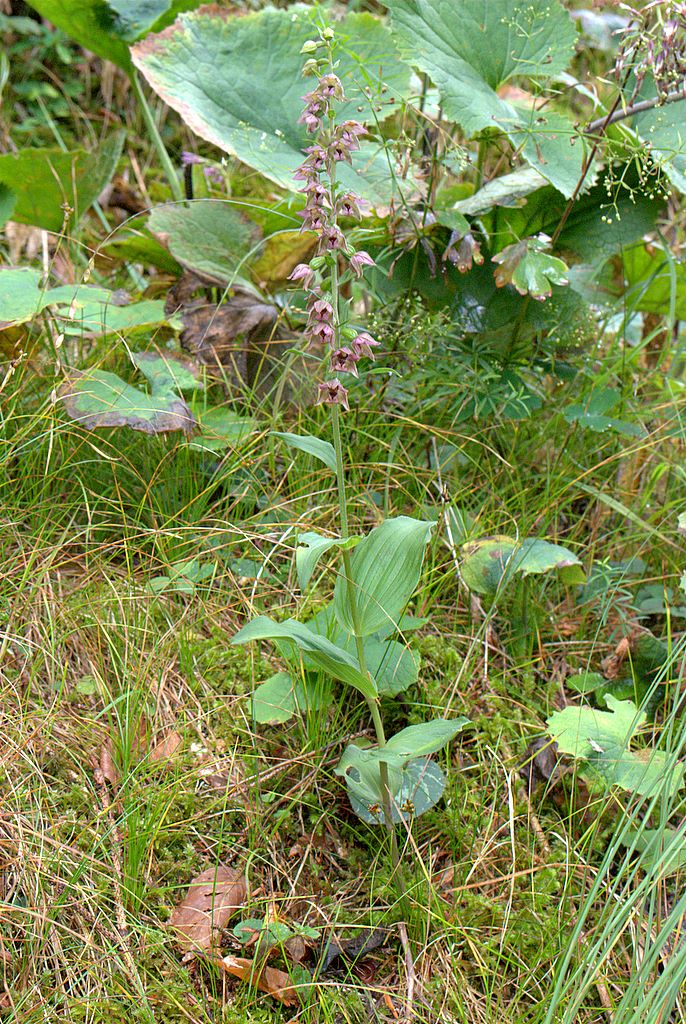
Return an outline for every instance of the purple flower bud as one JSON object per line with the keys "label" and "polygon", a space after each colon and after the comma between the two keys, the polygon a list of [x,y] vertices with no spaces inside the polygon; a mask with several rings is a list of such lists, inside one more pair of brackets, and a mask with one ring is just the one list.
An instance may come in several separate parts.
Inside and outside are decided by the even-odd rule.
{"label": "purple flower bud", "polygon": [[306,194],[307,198],[307,202],[309,205],[312,201],[322,203],[328,198],[328,191],[326,187],[318,181],[312,179],[302,188],[297,191]]}
{"label": "purple flower bud", "polygon": [[316,280],[315,275],[309,264],[300,263],[295,267],[287,279],[291,281],[301,281],[304,289],[312,288]]}
{"label": "purple flower bud", "polygon": [[335,224],[326,228],[322,235],[322,243],[327,250],[333,250],[340,249],[344,246],[345,240],[343,234]]}
{"label": "purple flower bud", "polygon": [[351,349],[358,359],[364,356],[373,359],[375,358],[372,349],[379,346],[379,342],[366,332],[361,332],[351,343]]}
{"label": "purple flower bud", "polygon": [[321,77],[315,91],[322,97],[328,99],[334,99],[341,101],[345,99],[343,87],[339,78],[335,74],[331,73]]}
{"label": "purple flower bud", "polygon": [[301,123],[305,125],[308,134],[315,134],[321,127],[321,121],[316,115],[311,113],[306,110],[299,119],[297,123]]}
{"label": "purple flower bud", "polygon": [[375,262],[369,254],[365,250],[361,250],[354,253],[350,258],[350,265],[357,277],[362,277],[362,268],[366,266],[376,266]]}
{"label": "purple flower bud", "polygon": [[333,319],[333,308],[331,304],[323,298],[308,299],[308,307],[310,315],[310,320],[312,323],[319,322],[331,323]]}
{"label": "purple flower bud", "polygon": [[181,156],[181,163],[183,167],[200,164],[202,162],[202,158],[195,154],[189,151],[182,151]]}
{"label": "purple flower bud", "polygon": [[328,148],[329,155],[334,162],[341,162],[343,161],[351,163],[350,152],[352,148],[360,148],[356,146],[350,146],[350,144],[343,140],[334,140]]}
{"label": "purple flower bud", "polygon": [[324,344],[328,344],[332,342],[335,336],[335,332],[332,326],[325,322],[316,322],[308,325],[306,333],[311,340],[317,342]]}
{"label": "purple flower bud", "polygon": [[307,148],[306,151],[308,155],[306,163],[317,171],[325,170],[327,156],[326,152],[321,145],[316,144]]}
{"label": "purple flower bud", "polygon": [[331,369],[335,372],[347,372],[352,374],[357,378],[359,375],[356,365],[360,357],[350,348],[344,347],[334,351],[331,360]]}
{"label": "purple flower bud", "polygon": [[349,411],[348,397],[348,393],[346,389],[337,378],[318,384],[318,396],[315,404],[341,405],[345,409]]}
{"label": "purple flower bud", "polygon": [[296,214],[303,219],[303,224],[301,230],[310,230],[318,232],[322,231],[325,227],[325,220],[324,211],[319,207],[314,206],[308,207],[301,211]]}
{"label": "purple flower bud", "polygon": [[360,218],[360,213],[359,204],[361,200],[353,193],[347,193],[338,198],[336,205],[336,211],[342,216]]}

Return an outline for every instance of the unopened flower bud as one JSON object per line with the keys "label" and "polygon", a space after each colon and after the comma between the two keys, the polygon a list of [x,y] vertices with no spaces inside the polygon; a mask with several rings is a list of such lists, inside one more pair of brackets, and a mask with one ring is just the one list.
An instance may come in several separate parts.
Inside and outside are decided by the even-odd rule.
{"label": "unopened flower bud", "polygon": [[368,266],[372,267],[376,265],[375,262],[369,254],[365,250],[361,250],[354,253],[350,258],[350,264],[351,268],[357,277],[362,277],[363,267]]}
{"label": "unopened flower bud", "polygon": [[366,332],[361,332],[351,343],[351,348],[358,359],[364,356],[369,358],[374,359],[373,348],[381,344]]}
{"label": "unopened flower bud", "polygon": [[317,41],[313,40],[307,40],[301,48],[300,53],[305,54],[315,53],[321,44]]}
{"label": "unopened flower bud", "polygon": [[315,282],[315,275],[310,265],[302,263],[295,267],[287,279],[293,281],[301,281],[303,288],[307,289],[312,288]]}

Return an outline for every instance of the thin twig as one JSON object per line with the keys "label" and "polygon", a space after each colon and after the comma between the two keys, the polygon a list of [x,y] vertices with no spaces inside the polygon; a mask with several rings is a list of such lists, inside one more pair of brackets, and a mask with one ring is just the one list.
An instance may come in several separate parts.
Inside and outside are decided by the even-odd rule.
{"label": "thin twig", "polygon": [[686,85],[680,88],[664,95],[658,95],[650,99],[643,100],[633,103],[622,109],[617,109],[611,112],[610,116],[606,115],[601,116],[584,127],[583,135],[591,135],[600,129],[604,131],[612,124],[633,117],[634,115],[686,99]]}

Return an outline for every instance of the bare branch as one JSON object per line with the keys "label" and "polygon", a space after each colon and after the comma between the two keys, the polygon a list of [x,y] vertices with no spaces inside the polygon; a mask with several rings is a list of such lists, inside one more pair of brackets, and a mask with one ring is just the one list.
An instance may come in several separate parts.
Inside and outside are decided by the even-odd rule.
{"label": "bare branch", "polygon": [[686,100],[686,82],[683,87],[668,93],[663,96],[656,96],[652,98],[636,102],[622,109],[615,110],[610,116],[604,115],[585,126],[583,130],[583,135],[592,135],[600,129],[604,130],[612,124],[629,118],[637,114],[675,102]]}

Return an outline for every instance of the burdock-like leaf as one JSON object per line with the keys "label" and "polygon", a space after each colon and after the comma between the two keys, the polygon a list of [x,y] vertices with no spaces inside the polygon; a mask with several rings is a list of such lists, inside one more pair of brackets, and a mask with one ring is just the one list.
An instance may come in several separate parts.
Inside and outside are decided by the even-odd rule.
{"label": "burdock-like leaf", "polygon": [[494,128],[504,132],[526,161],[569,198],[580,177],[584,148],[571,121],[554,112],[519,107],[497,95],[502,85],[515,77],[545,81],[564,71],[574,55],[576,28],[559,0],[395,0],[389,4],[393,30],[403,57],[430,77],[441,96],[445,116],[459,123],[466,133],[473,134]]}
{"label": "burdock-like leaf", "polygon": [[65,153],[58,148],[28,148],[0,156],[0,182],[11,189],[15,197],[12,219],[21,223],[34,225],[52,232],[60,232],[65,222],[65,204],[72,211],[67,222],[71,228],[91,206],[112,176],[122,151],[124,133],[117,133],[104,142],[92,154],[80,149]]}
{"label": "burdock-like leaf", "polygon": [[[266,9],[254,14],[237,15],[213,6],[191,14],[182,14],[172,27],[137,44],[132,51],[133,61],[159,95],[179,114],[193,131],[285,188],[294,189],[293,175],[312,139],[297,122],[303,107],[302,95],[310,88],[301,74],[304,59],[300,52],[303,43],[315,33],[311,9],[296,3],[285,10]],[[346,85],[348,103],[340,108],[340,116],[373,123],[392,111],[409,90],[410,68],[401,61],[388,29],[370,14],[349,14],[335,29],[342,46],[337,74]],[[377,149],[366,146],[354,156],[354,170],[343,164],[339,171],[342,181],[358,193],[376,201],[388,199],[393,187],[386,158]]]}
{"label": "burdock-like leaf", "polygon": [[162,237],[174,257],[184,266],[205,276],[221,281],[229,281],[239,276],[247,276],[246,260],[251,251],[256,257],[259,247],[260,229],[228,202],[208,199],[194,201],[188,207],[172,204],[154,208],[148,223],[151,231]]}
{"label": "burdock-like leaf", "polygon": [[[656,794],[669,769],[669,758],[665,752],[648,748],[637,751],[629,750],[631,739],[645,722],[646,714],[638,711],[633,701],[621,701],[611,695],[606,695],[605,701],[610,711],[601,711],[588,707],[568,707],[551,715],[547,722],[548,728],[560,751],[582,760],[588,765],[591,772],[608,786],[616,785],[630,792],[645,796]],[[671,795],[683,785],[684,767],[679,765],[672,768],[667,784]]]}
{"label": "burdock-like leaf", "polygon": [[463,548],[463,560],[460,567],[461,576],[466,586],[475,593],[492,596],[506,580],[516,573],[523,575],[543,574],[555,571],[566,584],[584,583],[586,577],[580,559],[566,547],[535,538],[528,538],[520,543],[506,536],[498,536],[468,543]]}
{"label": "burdock-like leaf", "polygon": [[139,368],[151,383],[151,392],[147,393],[127,383],[114,373],[100,370],[73,371],[61,387],[60,394],[68,415],[89,430],[111,427],[126,426],[145,433],[154,434],[183,430],[189,432],[195,425],[195,421],[185,400],[177,394],[178,390],[199,387],[185,363],[153,353],[139,353],[134,358]]}
{"label": "burdock-like leaf", "polygon": [[569,283],[567,276],[568,268],[564,261],[545,252],[550,241],[542,237],[525,239],[508,246],[492,258],[499,266],[495,273],[496,286],[503,287],[509,284],[513,285],[521,295],[529,294],[534,299],[543,300],[552,294],[552,284],[563,286]]}

